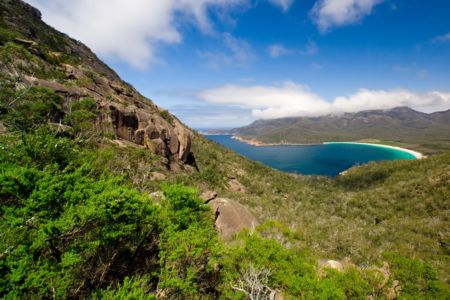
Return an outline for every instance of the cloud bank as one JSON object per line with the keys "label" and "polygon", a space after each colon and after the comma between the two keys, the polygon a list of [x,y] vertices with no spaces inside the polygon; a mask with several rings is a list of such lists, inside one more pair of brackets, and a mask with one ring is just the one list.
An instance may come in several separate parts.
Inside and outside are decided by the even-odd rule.
{"label": "cloud bank", "polygon": [[312,91],[306,86],[291,82],[285,82],[281,84],[270,86],[250,86],[228,85],[199,92],[196,96],[200,99],[209,103],[234,105],[243,108],[251,108],[253,118],[267,119],[297,116],[317,116],[332,113],[354,112],[372,109],[388,109],[400,106],[407,106],[425,112],[429,112],[450,109],[450,92],[433,91],[422,93],[403,89],[389,90],[375,90],[361,89],[349,96],[337,97],[331,102],[327,101]]}
{"label": "cloud bank", "polygon": [[131,1],[115,0],[79,0],[75,1],[59,0],[26,0],[41,10],[46,21],[56,28],[84,42],[96,52],[104,56],[115,57],[130,64],[135,67],[144,68],[152,64],[158,63],[157,50],[158,45],[162,43],[174,44],[182,42],[182,35],[179,29],[181,24],[190,24],[196,26],[205,32],[210,32],[213,28],[208,16],[208,10],[214,8],[227,10],[248,0],[135,0]]}
{"label": "cloud bank", "polygon": [[327,32],[332,27],[337,27],[357,23],[364,17],[371,14],[375,6],[383,2],[385,0],[319,0],[314,6],[311,12],[312,18],[322,32]]}

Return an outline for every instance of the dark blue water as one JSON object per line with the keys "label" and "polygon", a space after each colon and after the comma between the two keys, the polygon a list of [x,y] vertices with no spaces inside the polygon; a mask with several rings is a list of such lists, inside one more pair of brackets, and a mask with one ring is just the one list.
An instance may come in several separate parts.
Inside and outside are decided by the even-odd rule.
{"label": "dark blue water", "polygon": [[336,176],[341,172],[355,165],[362,164],[373,161],[393,160],[404,159],[416,159],[413,155],[399,150],[367,145],[350,144],[342,143],[315,145],[290,145],[268,146],[253,146],[234,139],[229,135],[206,135],[209,139],[226,147],[254,161],[258,161],[266,165],[282,171],[310,175]]}

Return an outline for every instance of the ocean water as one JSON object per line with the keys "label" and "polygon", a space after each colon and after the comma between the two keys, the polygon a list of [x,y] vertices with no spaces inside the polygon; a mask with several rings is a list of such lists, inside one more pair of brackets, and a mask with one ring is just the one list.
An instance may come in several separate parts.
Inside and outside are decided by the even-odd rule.
{"label": "ocean water", "polygon": [[252,160],[257,161],[276,169],[287,172],[308,175],[313,175],[336,176],[343,171],[351,167],[360,164],[364,164],[373,161],[377,161],[407,159],[416,159],[412,154],[399,150],[367,145],[350,144],[342,143],[314,145],[293,145],[261,146],[259,147],[250,145],[232,138],[230,135],[207,135],[206,137],[213,141],[226,147]]}

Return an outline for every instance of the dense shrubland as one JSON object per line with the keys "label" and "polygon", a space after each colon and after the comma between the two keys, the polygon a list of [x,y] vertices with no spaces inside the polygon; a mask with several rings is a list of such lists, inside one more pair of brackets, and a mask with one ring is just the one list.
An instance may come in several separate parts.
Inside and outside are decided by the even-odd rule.
{"label": "dense shrubland", "polygon": [[[398,295],[404,299],[449,299],[450,239],[449,228],[450,154],[430,157],[426,160],[375,163],[355,168],[339,178],[306,177],[282,173],[250,161],[197,135],[193,146],[198,169],[184,168],[169,171],[158,156],[144,148],[118,141],[94,128],[95,118],[100,112],[95,100],[88,97],[63,97],[51,89],[34,86],[23,80],[26,75],[75,87],[92,85],[101,73],[116,78],[114,74],[87,50],[24,12],[17,1],[0,1],[0,10],[4,13],[0,22],[0,299],[55,299],[78,298],[109,299],[266,299],[275,293],[282,293],[285,299],[383,299]],[[230,242],[221,242],[214,226],[213,213],[198,197],[198,191],[213,190],[248,207],[263,225],[252,232],[243,232]],[[90,63],[87,71],[78,79],[67,82],[61,64],[79,65],[84,60]],[[321,259],[335,259],[345,263],[342,271],[327,269],[317,262]],[[24,35],[31,27],[38,35],[38,42],[24,47]],[[231,177],[245,185],[245,192],[232,191],[227,187]],[[159,111],[163,118],[170,122],[175,121],[168,111]],[[5,22],[4,15],[13,16],[14,22]],[[65,53],[69,43],[77,52]],[[3,134],[4,124],[9,131]]]}
{"label": "dense shrubland", "polygon": [[[90,135],[95,105],[91,99],[83,99],[72,104],[70,114],[60,115],[61,100],[51,89],[31,88],[23,95],[10,92],[11,96],[1,100],[5,108],[0,119],[13,131],[0,137],[0,233],[0,297],[10,298],[176,299],[220,298],[225,299],[263,299],[281,291],[286,298],[323,299],[340,299],[387,298],[396,279],[405,298],[428,298],[445,299],[449,292],[444,269],[448,264],[448,241],[444,228],[439,228],[446,218],[435,213],[446,213],[447,175],[441,165],[448,157],[431,158],[428,162],[376,164],[349,171],[349,175],[336,180],[294,176],[273,171],[261,165],[249,162],[231,152],[196,137],[199,171],[192,174],[167,175],[167,183],[149,180],[137,180],[158,160],[146,150],[132,147],[118,148],[99,135]],[[276,219],[281,222],[268,222],[254,232],[244,232],[226,245],[218,237],[210,210],[198,197],[198,190],[187,186],[213,188],[246,204],[263,220]],[[319,267],[317,260],[327,256],[333,258],[350,258],[343,272]],[[236,194],[226,190],[227,175],[236,175],[248,188],[247,194]],[[375,234],[366,235],[373,222],[383,223],[387,220],[391,222],[393,238]],[[412,178],[427,171],[429,182],[414,181],[414,190],[403,181],[405,177]],[[340,234],[355,235],[346,240],[330,235],[329,226],[336,226]],[[412,237],[421,237],[422,248],[407,249]],[[421,236],[431,239],[441,238],[443,250],[435,251],[436,247]],[[381,271],[382,262],[388,262],[391,276],[387,277]],[[385,207],[376,198],[382,198],[389,192],[392,199]],[[156,199],[149,192],[162,190],[164,196]],[[427,214],[433,214],[433,224],[423,223]],[[297,201],[294,212],[286,213],[293,201]],[[301,209],[300,220],[292,220],[293,214]],[[398,240],[395,231],[400,231],[406,238]],[[423,229],[411,228],[419,220]],[[417,197],[426,201],[414,207]],[[19,97],[13,105],[8,102],[11,97]],[[359,226],[359,232],[349,231],[351,227]],[[318,218],[331,223],[326,227]],[[50,125],[57,120],[62,127]],[[386,240],[395,247],[385,247]],[[368,240],[368,246],[357,244]],[[378,211],[373,205],[381,205]]]}

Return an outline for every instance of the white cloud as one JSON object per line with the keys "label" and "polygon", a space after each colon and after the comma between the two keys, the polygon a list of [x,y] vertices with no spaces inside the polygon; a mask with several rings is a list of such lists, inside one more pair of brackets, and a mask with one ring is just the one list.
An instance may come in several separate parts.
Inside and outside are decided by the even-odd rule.
{"label": "white cloud", "polygon": [[433,40],[433,41],[438,42],[450,42],[450,31],[449,33],[435,37]]}
{"label": "white cloud", "polygon": [[206,60],[208,66],[213,69],[218,69],[222,66],[232,65],[242,67],[247,67],[254,62],[256,58],[249,43],[242,39],[237,38],[228,33],[223,33],[221,37],[223,41],[223,49],[217,52],[207,51],[198,51],[197,54],[202,58]]}
{"label": "white cloud", "polygon": [[375,90],[361,89],[356,93],[347,97],[336,97],[331,106],[335,110],[344,112],[352,112],[370,109],[389,109],[394,107],[405,106],[424,112],[431,112],[445,110],[450,108],[450,92],[439,91],[421,92],[415,92],[404,89],[391,90],[387,91],[383,90]]}
{"label": "white cloud", "polygon": [[209,103],[235,105],[252,110],[252,116],[256,118],[268,119],[295,116],[315,116],[333,113],[354,112],[371,109],[387,109],[400,106],[407,106],[421,111],[428,112],[450,109],[450,92],[444,92],[434,91],[422,93],[399,89],[390,91],[361,89],[354,94],[346,97],[337,97],[330,103],[305,86],[291,82],[285,82],[281,84],[270,86],[250,86],[228,85],[203,91],[197,94],[198,98]]}
{"label": "white cloud", "polygon": [[270,3],[274,5],[279,7],[285,12],[289,11],[290,8],[293,3],[294,0],[268,0],[269,2]]}
{"label": "white cloud", "polygon": [[26,0],[41,10],[46,21],[56,28],[85,43],[100,55],[115,57],[132,65],[139,68],[144,68],[149,65],[158,62],[157,47],[160,43],[174,44],[182,42],[182,36],[179,30],[181,24],[191,23],[199,27],[202,31],[207,32],[212,31],[212,26],[208,16],[208,9],[212,7],[218,7],[226,9],[238,4],[246,2],[246,0],[137,0],[130,1],[116,0],[79,0],[75,1],[57,0]]}
{"label": "white cloud", "polygon": [[290,55],[296,52],[295,51],[287,48],[282,45],[278,44],[272,44],[274,45],[270,45],[268,48],[269,55],[273,58],[278,58],[282,56],[289,55]]}
{"label": "white cloud", "polygon": [[347,25],[355,23],[359,21],[364,17],[371,14],[374,7],[385,0],[319,0],[314,6],[311,12],[311,15],[314,21],[322,32],[328,31],[331,27],[335,27]]}
{"label": "white cloud", "polygon": [[286,47],[280,44],[273,44],[269,46],[267,50],[268,50],[269,55],[273,58],[278,58],[284,56],[296,54],[298,53],[298,54],[310,56],[316,55],[319,51],[319,49],[317,45],[314,41],[309,41],[304,47],[303,49],[297,50],[289,48]]}
{"label": "white cloud", "polygon": [[319,51],[319,49],[316,43],[312,41],[310,41],[306,44],[305,48],[302,52],[303,55],[306,55],[311,56],[316,55]]}
{"label": "white cloud", "polygon": [[276,118],[297,115],[306,115],[317,114],[327,109],[328,103],[312,92],[305,86],[289,82],[282,83],[284,84],[273,86],[252,86],[248,87],[235,85],[228,85],[213,89],[203,91],[198,94],[199,98],[210,103],[239,105],[243,107],[247,107],[252,109],[252,115],[257,118]]}

